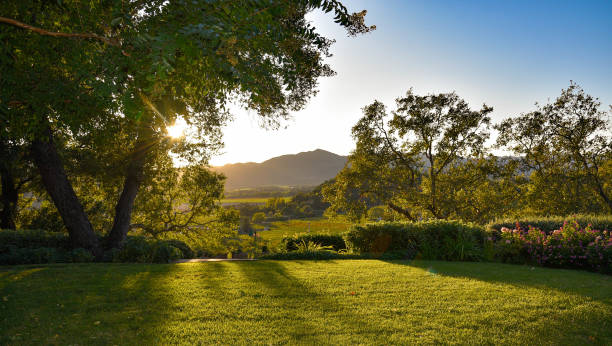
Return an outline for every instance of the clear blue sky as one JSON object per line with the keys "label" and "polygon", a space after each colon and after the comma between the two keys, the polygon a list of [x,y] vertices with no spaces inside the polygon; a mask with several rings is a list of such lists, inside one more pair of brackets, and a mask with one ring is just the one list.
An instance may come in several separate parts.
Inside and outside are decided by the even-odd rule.
{"label": "clear blue sky", "polygon": [[612,102],[612,1],[395,1],[355,1],[343,2],[353,11],[368,9],[367,23],[376,25],[378,30],[364,36],[349,39],[343,30],[335,25],[330,16],[313,12],[309,17],[320,32],[336,40],[329,63],[338,72],[337,76],[320,80],[320,93],[281,130],[269,131],[259,129],[255,114],[239,111],[235,121],[225,128],[225,154],[213,158],[212,163],[216,165],[234,162],[261,161],[275,156],[320,148],[340,154],[348,154],[354,145],[349,130],[361,115],[361,108],[377,98],[393,108],[395,98],[403,94],[411,87],[418,93],[455,91],[477,109],[484,102],[494,107],[493,121],[532,110],[536,101],[544,102],[555,97],[573,80],[594,96],[599,97],[607,110]]}

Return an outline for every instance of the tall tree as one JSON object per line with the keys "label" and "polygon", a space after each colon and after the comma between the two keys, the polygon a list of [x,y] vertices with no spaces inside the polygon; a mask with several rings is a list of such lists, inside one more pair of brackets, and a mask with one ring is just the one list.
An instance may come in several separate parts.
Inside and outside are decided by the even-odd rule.
{"label": "tall tree", "polygon": [[[304,16],[315,8],[334,13],[336,22],[345,27],[351,36],[374,29],[364,24],[365,11],[351,14],[340,2],[331,0],[277,1],[254,1],[154,0],[150,1],[104,1],[12,2],[0,4],[4,17],[0,17],[3,44],[2,91],[3,112],[11,123],[19,122],[31,144],[33,156],[49,193],[61,214],[75,245],[100,253],[100,246],[65,172],[53,136],[60,131],[74,134],[86,132],[108,133],[96,126],[96,116],[103,125],[107,118],[117,118],[136,132],[126,144],[132,146],[123,186],[116,208],[114,224],[109,234],[109,247],[120,246],[128,230],[135,198],[143,178],[142,173],[152,147],[164,139],[166,127],[180,117],[197,130],[196,139],[216,137],[220,127],[228,118],[224,110],[229,101],[235,100],[258,113],[266,124],[272,125],[291,111],[300,109],[316,91],[318,77],[333,75],[333,71],[324,61],[332,41],[318,34]],[[208,141],[197,142],[182,147],[184,156],[192,160],[206,156]]]}
{"label": "tall tree", "polygon": [[[489,137],[487,130],[490,119],[488,115],[493,109],[485,105],[478,111],[471,110],[466,102],[453,93],[421,96],[414,94],[411,89],[405,96],[396,99],[397,107],[390,118],[383,104],[377,101],[363,108],[364,115],[351,130],[356,142],[356,148],[349,157],[349,163],[336,179],[335,186],[327,190],[328,199],[332,205],[348,201],[345,197],[347,192],[386,204],[393,210],[413,220],[423,214],[439,218],[449,218],[452,214],[452,209],[441,203],[440,177],[464,160],[478,157],[483,153],[485,140]],[[361,207],[354,210],[363,213],[366,203],[360,202]]]}
{"label": "tall tree", "polygon": [[612,139],[610,126],[609,113],[601,110],[601,103],[595,98],[585,93],[583,89],[572,82],[555,101],[541,106],[535,111],[505,120],[495,127],[499,130],[498,144],[521,156],[526,169],[531,171],[532,193],[538,196],[532,198],[533,210],[551,214],[566,214],[580,212],[612,212],[612,176],[608,168],[612,159]]}

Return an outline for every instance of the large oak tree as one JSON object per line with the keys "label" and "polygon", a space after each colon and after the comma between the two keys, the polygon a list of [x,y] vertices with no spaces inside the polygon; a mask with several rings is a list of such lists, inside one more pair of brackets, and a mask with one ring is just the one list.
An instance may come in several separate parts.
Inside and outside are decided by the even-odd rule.
{"label": "large oak tree", "polygon": [[372,30],[364,24],[364,12],[350,14],[340,2],[331,0],[307,0],[299,1],[267,0],[219,1],[191,0],[161,1],[98,0],[94,1],[37,1],[5,2],[1,4],[0,30],[2,83],[0,97],[2,119],[13,130],[8,136],[28,143],[46,189],[62,217],[74,246],[86,248],[100,256],[102,247],[74,191],[62,162],[58,135],[73,141],[86,134],[100,137],[100,148],[110,148],[105,139],[115,136],[123,138],[119,150],[126,150],[123,186],[116,205],[113,225],[107,237],[109,247],[120,247],[129,229],[132,209],[152,149],[166,138],[165,128],[181,116],[196,132],[195,141],[175,146],[174,151],[191,161],[206,158],[219,139],[219,128],[228,120],[227,105],[234,100],[259,114],[264,123],[271,124],[302,107],[316,91],[318,77],[333,75],[333,71],[324,61],[332,41],[320,35],[304,16],[317,8],[334,14],[335,21],[353,35]]}
{"label": "large oak tree", "polygon": [[[472,110],[467,103],[454,93],[418,96],[411,90],[396,100],[397,108],[390,115],[382,103],[377,101],[363,108],[363,116],[351,130],[357,146],[349,157],[348,165],[339,173],[334,183],[325,190],[326,199],[332,204],[331,208],[348,213],[353,219],[363,216],[368,205],[383,204],[413,221],[421,217],[449,218],[457,216],[457,190],[482,185],[482,181],[487,179],[486,160],[467,171],[460,167],[465,161],[482,158],[484,143],[488,136],[489,114],[493,109],[485,105],[479,110]],[[462,180],[458,179],[460,171]]]}

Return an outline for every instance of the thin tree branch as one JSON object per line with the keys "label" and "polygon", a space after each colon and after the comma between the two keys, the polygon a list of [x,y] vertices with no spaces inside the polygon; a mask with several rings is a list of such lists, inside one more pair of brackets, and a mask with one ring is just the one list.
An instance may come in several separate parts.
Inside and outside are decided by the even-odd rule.
{"label": "thin tree branch", "polygon": [[35,32],[41,35],[56,37],[78,38],[85,39],[92,39],[101,41],[105,43],[113,46],[120,47],[120,43],[116,40],[101,36],[96,34],[90,33],[73,33],[53,32],[29,25],[19,21],[10,18],[0,17],[0,23],[11,25],[17,27]]}

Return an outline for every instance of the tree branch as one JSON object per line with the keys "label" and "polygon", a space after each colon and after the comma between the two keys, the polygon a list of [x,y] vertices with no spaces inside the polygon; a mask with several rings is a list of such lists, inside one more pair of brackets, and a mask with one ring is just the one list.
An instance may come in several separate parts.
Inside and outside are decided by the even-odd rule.
{"label": "tree branch", "polygon": [[53,32],[29,25],[19,21],[10,18],[0,17],[0,23],[11,25],[17,27],[35,32],[41,35],[56,37],[78,38],[85,39],[92,39],[101,41],[105,43],[113,46],[120,47],[120,43],[116,40],[101,36],[96,34],[90,33],[71,33]]}

